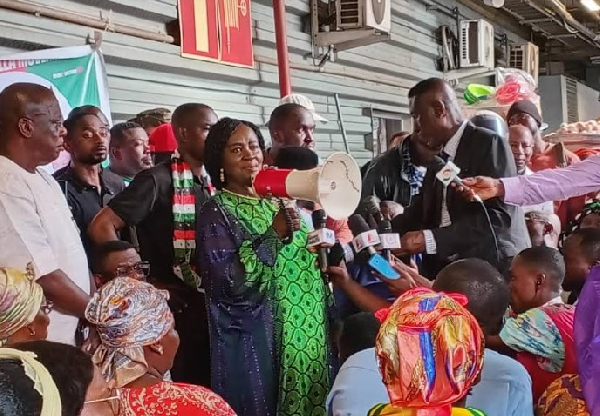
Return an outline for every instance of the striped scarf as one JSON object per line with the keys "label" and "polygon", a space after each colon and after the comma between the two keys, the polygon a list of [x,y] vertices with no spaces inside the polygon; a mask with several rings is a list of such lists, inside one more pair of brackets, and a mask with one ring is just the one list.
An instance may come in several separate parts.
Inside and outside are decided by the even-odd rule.
{"label": "striped scarf", "polygon": [[173,269],[175,274],[188,285],[195,289],[200,289],[201,285],[201,279],[191,266],[190,261],[194,256],[196,247],[195,236],[195,205],[194,182],[193,175],[189,166],[180,156],[176,151],[171,158],[171,168],[173,187],[173,212],[174,232],[173,241],[175,260]]}

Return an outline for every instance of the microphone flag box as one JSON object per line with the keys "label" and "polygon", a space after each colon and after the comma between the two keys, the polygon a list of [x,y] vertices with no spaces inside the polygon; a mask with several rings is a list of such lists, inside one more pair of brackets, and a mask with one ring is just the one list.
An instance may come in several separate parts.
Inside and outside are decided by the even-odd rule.
{"label": "microphone flag box", "polygon": [[401,240],[399,234],[395,233],[387,233],[385,234],[379,234],[380,240],[380,249],[396,249],[401,248]]}
{"label": "microphone flag box", "polygon": [[370,230],[360,234],[354,238],[353,242],[354,248],[357,253],[363,250],[368,247],[372,247],[377,245],[380,243],[380,239],[379,235],[376,230]]}
{"label": "microphone flag box", "polygon": [[323,244],[334,245],[336,241],[335,240],[335,235],[334,231],[326,228],[322,228],[312,231],[308,236],[307,247],[311,248]]}
{"label": "microphone flag box", "polygon": [[444,167],[436,174],[436,178],[441,182],[442,182],[444,186],[447,186],[457,177],[461,170],[452,161],[448,161]]}

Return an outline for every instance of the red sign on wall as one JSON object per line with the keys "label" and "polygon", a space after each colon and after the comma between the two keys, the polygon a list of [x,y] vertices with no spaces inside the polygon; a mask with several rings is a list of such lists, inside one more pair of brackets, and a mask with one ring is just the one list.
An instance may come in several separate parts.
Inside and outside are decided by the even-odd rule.
{"label": "red sign on wall", "polygon": [[178,6],[181,38],[182,56],[195,59],[204,59],[216,61],[231,65],[252,67],[254,63],[252,40],[251,0],[178,0]]}

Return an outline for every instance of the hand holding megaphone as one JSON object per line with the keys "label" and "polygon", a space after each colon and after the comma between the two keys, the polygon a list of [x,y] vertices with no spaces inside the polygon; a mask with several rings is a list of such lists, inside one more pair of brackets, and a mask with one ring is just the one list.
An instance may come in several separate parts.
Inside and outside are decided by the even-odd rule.
{"label": "hand holding megaphone", "polygon": [[301,226],[301,221],[300,216],[298,212],[295,208],[282,205],[279,211],[275,216],[272,223],[272,227],[281,240],[291,239],[293,232],[298,231]]}

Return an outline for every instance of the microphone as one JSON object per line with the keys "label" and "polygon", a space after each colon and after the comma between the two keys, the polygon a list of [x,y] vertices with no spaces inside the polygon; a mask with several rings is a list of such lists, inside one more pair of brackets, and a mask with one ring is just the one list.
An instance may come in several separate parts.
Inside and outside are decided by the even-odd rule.
{"label": "microphone", "polygon": [[318,260],[321,270],[327,269],[328,265],[328,249],[322,244],[335,245],[335,236],[333,231],[326,228],[326,221],[327,217],[325,211],[321,209],[313,211],[312,218],[314,231],[309,234],[307,245],[309,247],[314,247],[319,246],[318,251]]}
{"label": "microphone", "polygon": [[[461,179],[457,176],[460,172],[460,168],[450,161],[446,162],[439,156],[435,156],[433,161],[430,166],[430,168],[437,172],[435,177],[445,185],[443,186],[447,186],[452,182],[459,186],[465,186]],[[474,198],[482,208],[487,221],[492,239],[493,239],[496,251],[496,264],[500,265],[500,255],[498,239],[489,214],[487,209],[480,196],[476,194]]]}
{"label": "microphone", "polygon": [[380,243],[379,235],[376,230],[370,229],[365,220],[360,214],[354,214],[348,218],[348,224],[354,236],[353,243],[354,249],[357,254],[365,250],[369,256],[367,263],[371,268],[381,275],[388,279],[398,279],[400,276],[392,267],[388,261],[377,252],[375,247]]}
{"label": "microphone", "polygon": [[391,223],[389,220],[382,220],[379,225],[378,230],[379,235],[381,243],[380,244],[384,258],[386,258],[389,262],[391,259],[391,250],[401,248],[401,242],[399,234],[393,233]]}
{"label": "microphone", "polygon": [[[367,218],[366,218],[371,228],[377,228],[377,226],[383,219],[380,207],[380,202],[378,197],[371,195],[363,199],[364,209]],[[374,222],[373,224],[372,219]]]}
{"label": "microphone", "polygon": [[353,262],[355,259],[355,254],[353,249],[351,245],[337,241],[334,246],[330,249],[328,259],[329,265],[332,266],[338,267],[343,260],[347,264]]}
{"label": "microphone", "polygon": [[358,214],[354,214],[348,218],[348,225],[354,236],[353,242],[354,249],[356,253],[366,250],[371,255],[377,254],[376,247],[380,242],[379,235],[376,230],[370,229],[364,218]]}
{"label": "microphone", "polygon": [[[466,187],[461,179],[458,175],[460,172],[460,168],[455,165],[452,161],[445,162],[441,157],[435,156],[433,161],[430,166],[436,172],[436,178],[446,186],[447,186],[451,183],[454,183],[459,186]],[[483,203],[482,199],[477,195],[475,195],[475,200],[480,203]]]}

